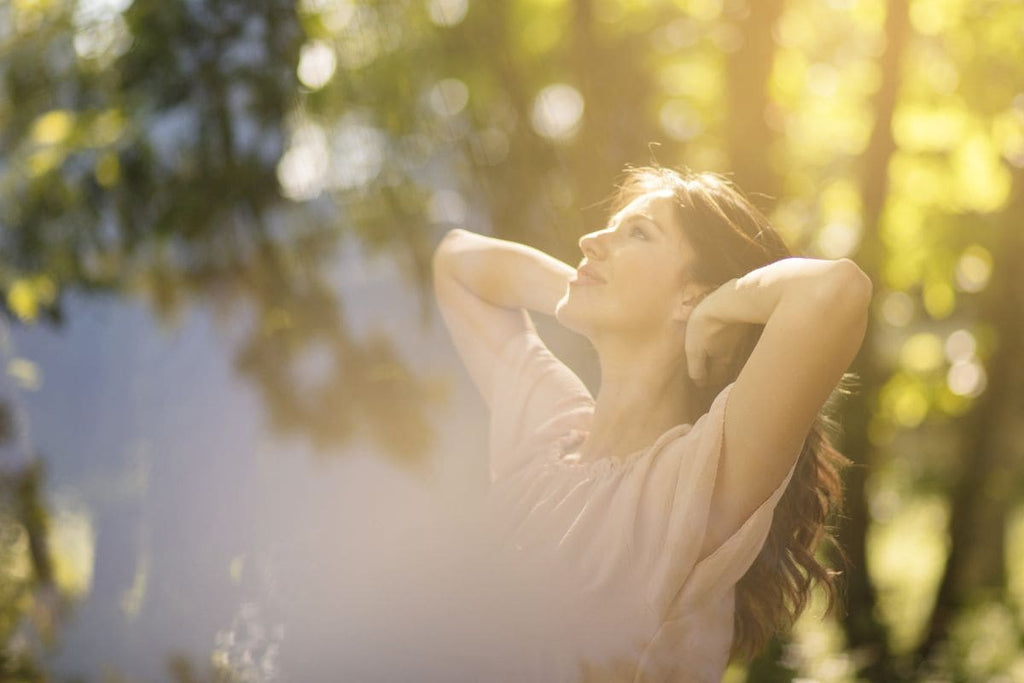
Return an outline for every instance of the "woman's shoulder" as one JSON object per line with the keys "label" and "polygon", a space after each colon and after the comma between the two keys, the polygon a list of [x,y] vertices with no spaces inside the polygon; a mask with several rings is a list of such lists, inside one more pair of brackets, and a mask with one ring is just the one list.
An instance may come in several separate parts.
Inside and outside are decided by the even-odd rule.
{"label": "woman's shoulder", "polygon": [[589,390],[576,373],[561,359],[554,354],[533,329],[513,336],[504,345],[497,359],[490,403],[491,414],[490,445],[493,475],[497,477],[530,463],[538,462],[562,446],[572,433],[589,430],[593,412],[594,400]]}
{"label": "woman's shoulder", "polygon": [[505,422],[509,426],[522,430],[522,437],[542,429],[548,433],[562,422],[581,429],[589,428],[588,418],[593,409],[594,400],[588,388],[573,369],[551,351],[536,333],[532,331],[516,335],[505,344],[498,358],[491,402],[492,421]]}

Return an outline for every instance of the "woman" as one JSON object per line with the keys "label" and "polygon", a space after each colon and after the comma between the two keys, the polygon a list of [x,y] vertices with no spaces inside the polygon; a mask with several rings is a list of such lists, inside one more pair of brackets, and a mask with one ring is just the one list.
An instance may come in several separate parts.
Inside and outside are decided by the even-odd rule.
{"label": "woman", "polygon": [[[806,605],[812,581],[821,581],[833,601],[832,574],[813,555],[820,541],[827,539],[826,520],[841,500],[837,470],[846,460],[828,443],[826,405],[863,341],[873,285],[853,261],[794,258],[763,216],[731,184],[712,174],[683,174],[660,166],[627,170],[607,227],[581,237],[582,260],[578,270],[528,246],[453,229],[434,254],[435,289],[440,308],[463,361],[491,410],[491,476],[495,498],[506,517],[509,545],[521,551],[542,551],[565,567],[583,603],[595,607],[580,622],[582,679],[719,681],[731,657],[752,658],[774,634],[789,627]],[[595,400],[573,372],[553,356],[538,336],[527,310],[554,316],[564,326],[587,337],[598,353],[602,381]]]}

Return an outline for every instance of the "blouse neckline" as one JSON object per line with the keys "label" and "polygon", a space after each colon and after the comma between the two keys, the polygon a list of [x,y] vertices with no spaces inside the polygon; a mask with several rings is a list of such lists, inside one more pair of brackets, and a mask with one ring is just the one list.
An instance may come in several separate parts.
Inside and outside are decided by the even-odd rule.
{"label": "blouse neckline", "polygon": [[586,461],[580,461],[572,458],[579,455],[574,449],[578,448],[589,434],[589,430],[572,428],[564,435],[555,441],[550,451],[549,462],[562,469],[592,473],[607,471],[616,471],[627,467],[646,454],[656,451],[667,441],[683,435],[690,431],[693,425],[688,423],[681,423],[671,427],[663,433],[651,444],[622,456],[608,456]]}

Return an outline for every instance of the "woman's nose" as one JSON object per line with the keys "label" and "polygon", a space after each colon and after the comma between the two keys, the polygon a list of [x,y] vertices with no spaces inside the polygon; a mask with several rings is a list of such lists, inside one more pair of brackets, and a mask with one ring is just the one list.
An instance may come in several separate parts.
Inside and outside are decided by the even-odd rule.
{"label": "woman's nose", "polygon": [[584,255],[589,257],[600,258],[606,253],[606,249],[603,243],[602,235],[604,235],[606,231],[595,231],[582,236],[579,241],[579,246]]}

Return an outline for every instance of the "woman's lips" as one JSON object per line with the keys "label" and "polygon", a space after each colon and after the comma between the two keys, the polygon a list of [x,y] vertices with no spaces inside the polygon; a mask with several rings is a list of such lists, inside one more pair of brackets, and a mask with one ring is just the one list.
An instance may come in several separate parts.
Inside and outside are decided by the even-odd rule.
{"label": "woman's lips", "polygon": [[603,284],[604,281],[592,275],[586,270],[577,270],[575,278],[569,282],[572,284],[581,285],[594,285]]}

